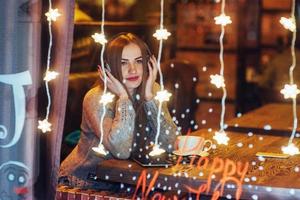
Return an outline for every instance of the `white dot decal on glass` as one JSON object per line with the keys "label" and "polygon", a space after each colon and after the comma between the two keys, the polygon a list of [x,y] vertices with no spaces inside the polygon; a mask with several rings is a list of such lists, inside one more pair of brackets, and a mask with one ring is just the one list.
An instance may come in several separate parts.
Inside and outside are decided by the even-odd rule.
{"label": "white dot decal on glass", "polygon": [[15,175],[11,173],[8,175],[8,180],[10,181],[14,181],[15,177]]}

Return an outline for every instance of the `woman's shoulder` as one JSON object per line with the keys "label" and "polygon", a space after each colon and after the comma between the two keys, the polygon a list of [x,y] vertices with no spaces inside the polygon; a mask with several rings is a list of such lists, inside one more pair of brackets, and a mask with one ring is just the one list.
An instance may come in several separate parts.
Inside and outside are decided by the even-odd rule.
{"label": "woman's shoulder", "polygon": [[102,95],[103,91],[103,90],[102,86],[98,85],[94,87],[89,90],[88,91],[85,95],[85,98],[87,98],[100,97]]}
{"label": "woman's shoulder", "polygon": [[[99,102],[103,93],[103,87],[101,85],[97,85],[89,90],[85,95],[83,102],[83,107],[91,107],[95,108],[99,107],[100,103]],[[115,102],[108,104],[108,108],[112,109],[114,106],[114,104]]]}
{"label": "woman's shoulder", "polygon": [[100,96],[102,95],[103,91],[102,87],[99,85],[97,86],[96,86],[90,89],[85,95],[83,102],[83,104],[90,103],[88,104],[93,103],[99,102]]}

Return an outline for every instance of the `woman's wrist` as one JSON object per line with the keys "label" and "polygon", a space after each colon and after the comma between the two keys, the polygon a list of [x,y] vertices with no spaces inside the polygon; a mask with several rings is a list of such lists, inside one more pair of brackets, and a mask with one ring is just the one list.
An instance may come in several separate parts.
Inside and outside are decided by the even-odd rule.
{"label": "woman's wrist", "polygon": [[152,94],[145,95],[145,100],[148,101],[152,100],[154,97],[155,96],[151,93]]}
{"label": "woman's wrist", "polygon": [[119,97],[119,99],[124,100],[128,100],[129,98],[127,93],[123,94],[122,93]]}

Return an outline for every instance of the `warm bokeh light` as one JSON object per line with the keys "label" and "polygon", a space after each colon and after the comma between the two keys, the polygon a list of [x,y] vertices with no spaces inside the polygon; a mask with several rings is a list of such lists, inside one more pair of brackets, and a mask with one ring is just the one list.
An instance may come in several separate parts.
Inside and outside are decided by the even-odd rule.
{"label": "warm bokeh light", "polygon": [[104,144],[100,144],[96,147],[92,147],[92,150],[97,153],[103,155],[107,155],[108,153],[109,152],[105,151],[105,149],[103,145]]}
{"label": "warm bokeh light", "polygon": [[61,16],[61,15],[58,10],[59,9],[49,9],[49,10],[45,15],[47,16],[47,20],[50,21],[56,21],[59,16]]}
{"label": "warm bokeh light", "polygon": [[156,38],[158,39],[156,40],[167,40],[167,38],[172,34],[166,30],[168,29],[157,29],[155,33],[152,35]]}
{"label": "warm bokeh light", "polygon": [[215,22],[215,24],[225,26],[228,24],[231,24],[232,22],[230,16],[226,16],[225,14],[222,14],[214,18]]}
{"label": "warm bokeh light", "polygon": [[169,100],[172,94],[170,93],[166,90],[161,90],[163,91],[158,91],[156,97],[155,95],[155,99],[159,101],[160,102],[170,101]]}
{"label": "warm bokeh light", "polygon": [[60,74],[54,71],[47,71],[45,76],[44,79],[44,80],[49,82],[50,81],[56,78],[56,77]]}
{"label": "warm bokeh light", "polygon": [[216,131],[214,137],[213,135],[213,139],[215,139],[219,145],[220,144],[228,145],[229,138],[225,132],[223,131]]}
{"label": "warm bokeh light", "polygon": [[296,84],[285,84],[284,89],[280,89],[282,90],[279,92],[283,94],[285,99],[292,98],[296,98],[296,97],[300,92],[300,90],[298,89]]}
{"label": "warm bokeh light", "polygon": [[38,129],[40,129],[43,133],[50,132],[51,130],[51,128],[52,124],[47,121],[49,120],[45,119],[44,120],[40,121],[42,120],[38,120],[39,126],[38,124]]}
{"label": "warm bokeh light", "polygon": [[113,100],[115,96],[115,95],[109,92],[106,92],[106,93],[102,95],[100,101],[99,102],[105,105],[107,105],[109,103],[113,102]]}
{"label": "warm bokeh light", "polygon": [[285,28],[293,32],[296,31],[296,27],[295,20],[293,18],[289,18],[281,17],[280,20],[280,22],[284,27]]}
{"label": "warm bokeh light", "polygon": [[218,74],[214,74],[216,75],[210,75],[211,80],[210,82],[216,86],[218,88],[225,87],[224,78],[224,77]]}
{"label": "warm bokeh light", "polygon": [[296,145],[292,143],[287,146],[282,146],[282,152],[285,154],[293,155],[300,154],[299,149],[299,148],[295,146]]}
{"label": "warm bokeh light", "polygon": [[153,149],[149,154],[151,156],[155,156],[163,154],[165,151],[165,150],[160,148],[159,145],[155,145],[154,144]]}
{"label": "warm bokeh light", "polygon": [[106,43],[107,43],[107,41],[104,34],[102,33],[94,33],[92,36],[92,37],[96,43],[99,43],[103,45]]}

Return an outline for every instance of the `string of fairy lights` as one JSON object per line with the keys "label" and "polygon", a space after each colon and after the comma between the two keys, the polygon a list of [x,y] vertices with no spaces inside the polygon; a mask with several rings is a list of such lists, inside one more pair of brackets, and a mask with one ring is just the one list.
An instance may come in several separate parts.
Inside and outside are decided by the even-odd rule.
{"label": "string of fairy lights", "polygon": [[57,20],[58,17],[62,15],[58,12],[58,9],[52,9],[52,4],[51,0],[49,0],[49,9],[47,13],[45,14],[47,17],[49,33],[49,42],[47,58],[47,64],[45,76],[44,78],[46,90],[47,95],[48,103],[46,110],[46,116],[44,120],[38,120],[38,129],[40,129],[43,133],[50,132],[52,124],[48,121],[49,117],[50,110],[51,104],[51,98],[49,88],[49,82],[56,78],[58,75],[58,73],[50,70],[50,66],[52,45],[53,40],[52,31],[52,22]]}
{"label": "string of fairy lights", "polygon": [[217,87],[218,88],[222,88],[223,92],[223,94],[221,102],[222,110],[221,108],[220,126],[220,130],[215,132],[215,135],[212,137],[216,140],[218,144],[222,144],[226,145],[228,144],[229,138],[224,130],[224,123],[225,111],[226,107],[225,106],[225,102],[227,94],[224,76],[224,62],[223,53],[224,51],[223,40],[225,32],[225,26],[232,23],[230,16],[226,16],[225,11],[225,0],[222,0],[221,5],[221,14],[218,16],[214,18],[215,22],[215,24],[220,25],[221,25],[221,33],[219,38],[220,50],[219,56],[220,64],[220,74],[211,75],[210,77],[211,79],[211,83]]}
{"label": "string of fairy lights", "polygon": [[164,0],[160,0],[160,28],[156,30],[156,31],[153,35],[158,41],[159,39],[159,49],[157,58],[157,66],[160,77],[160,91],[158,91],[156,97],[155,95],[155,99],[159,102],[157,117],[157,127],[154,145],[152,150],[149,154],[150,156],[154,156],[159,155],[165,152],[165,150],[161,148],[160,147],[158,140],[160,133],[160,120],[162,107],[163,103],[169,101],[170,97],[171,97],[171,93],[164,89],[164,86],[163,77],[160,65],[161,58],[162,52],[163,40],[167,40],[167,39],[171,34],[165,29],[163,25],[164,9]]}
{"label": "string of fairy lights", "polygon": [[96,42],[101,44],[102,46],[100,56],[101,68],[104,80],[104,88],[103,93],[99,102],[103,106],[103,110],[100,121],[100,139],[99,143],[97,147],[93,147],[92,149],[96,152],[103,155],[107,155],[109,153],[105,149],[104,145],[102,144],[103,142],[103,137],[104,129],[103,125],[104,119],[106,112],[106,107],[109,103],[113,102],[115,95],[109,92],[107,92],[107,76],[105,71],[104,62],[104,58],[105,45],[107,42],[104,32],[105,10],[105,0],[102,0],[102,14],[101,29],[101,33],[95,33],[92,37],[95,41]]}
{"label": "string of fairy lights", "polygon": [[[289,18],[281,17],[280,22],[284,27],[292,32],[291,53],[292,63],[289,69],[289,84],[285,84],[283,89],[280,91],[284,96],[285,99],[292,99],[293,127],[292,132],[287,145],[282,147],[282,153],[291,155],[300,154],[299,148],[294,145],[293,140],[296,133],[298,121],[296,109],[297,103],[296,99],[300,91],[294,81],[293,72],[296,66],[295,46],[296,36],[295,0],[292,0],[291,11],[291,15]],[[225,14],[225,0],[221,0],[221,14],[214,18],[216,25],[221,25],[221,31],[219,39],[220,49],[219,57],[220,63],[220,73],[218,74],[210,75],[211,83],[218,88],[222,88],[223,94],[221,102],[220,130],[215,132],[214,138],[218,144],[228,144],[229,138],[224,130],[225,128],[224,120],[226,107],[225,104],[227,94],[224,76],[224,48],[223,41],[225,33],[225,26],[232,23],[231,18]],[[164,87],[163,76],[160,65],[163,45],[163,40],[167,40],[171,34],[163,27],[164,9],[164,0],[160,0],[160,26],[153,35],[159,42],[159,49],[157,58],[157,66],[160,78],[160,89],[154,98],[159,102],[157,118],[157,129],[153,149],[149,155],[152,156],[158,155],[166,151],[159,146],[160,126],[160,119],[162,112],[162,107],[163,103],[169,101],[171,94]],[[46,115],[44,119],[38,121],[38,127],[43,133],[50,132],[52,124],[48,121],[51,107],[51,97],[49,87],[49,82],[55,79],[60,74],[50,69],[51,63],[51,53],[53,40],[52,31],[52,22],[55,22],[61,14],[57,8],[53,9],[51,0],[49,0],[49,10],[45,14],[47,18],[49,31],[49,41],[46,70],[44,78],[48,102],[46,109]],[[101,63],[101,69],[103,73],[104,90],[99,102],[103,107],[103,112],[100,121],[100,140],[98,146],[93,148],[94,151],[105,155],[108,153],[103,146],[103,123],[107,105],[113,101],[115,95],[107,91],[107,76],[105,72],[104,55],[106,40],[104,32],[105,10],[105,0],[102,0],[102,11],[101,32],[93,34],[92,37],[96,43],[100,43],[102,45],[100,57]]]}
{"label": "string of fairy lights", "polygon": [[293,124],[292,134],[291,135],[288,142],[287,146],[283,146],[282,149],[282,153],[292,155],[299,154],[299,148],[295,146],[293,142],[296,132],[298,123],[296,107],[297,103],[296,99],[298,94],[300,93],[300,91],[297,87],[297,86],[294,82],[293,72],[296,66],[295,45],[297,28],[296,28],[295,7],[295,0],[292,0],[291,10],[291,14],[290,18],[281,17],[280,22],[284,27],[292,32],[291,50],[292,62],[292,63],[289,69],[289,76],[290,82],[289,84],[285,84],[283,89],[280,91],[284,96],[285,99],[292,99]]}

